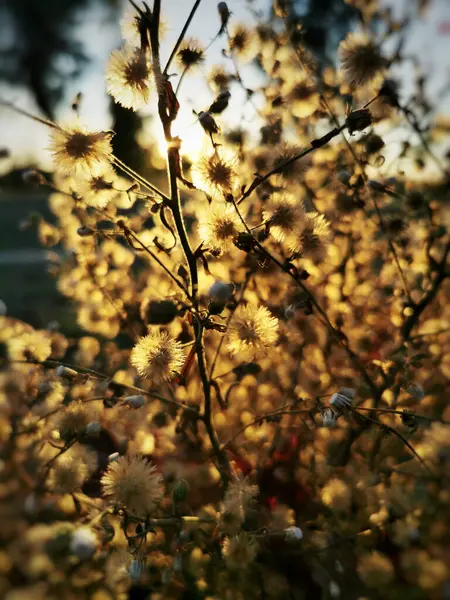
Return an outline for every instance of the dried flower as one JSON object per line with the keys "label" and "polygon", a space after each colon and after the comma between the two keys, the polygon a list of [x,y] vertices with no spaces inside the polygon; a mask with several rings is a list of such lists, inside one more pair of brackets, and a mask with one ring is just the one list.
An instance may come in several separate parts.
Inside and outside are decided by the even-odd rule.
{"label": "dried flower", "polygon": [[174,377],[181,369],[184,362],[185,354],[181,344],[170,336],[167,332],[153,332],[140,339],[131,352],[131,362],[138,372],[141,377],[147,378],[151,379],[153,384],[158,385],[164,381],[168,381]]}
{"label": "dried flower", "polygon": [[260,306],[247,305],[238,307],[235,312],[228,328],[228,350],[234,355],[238,355],[240,360],[251,360],[264,353],[269,347],[273,347],[277,341],[278,333],[278,320],[272,316],[267,308]]}
{"label": "dried flower", "polygon": [[95,420],[96,410],[93,408],[92,403],[88,403],[80,401],[73,401],[72,403],[65,407],[55,415],[51,423],[59,432],[61,438],[66,441],[70,440],[85,433],[86,428],[91,422]]}
{"label": "dried flower", "polygon": [[77,444],[71,448],[55,460],[49,473],[48,488],[54,493],[72,493],[80,490],[97,467],[97,461],[95,453],[89,450],[85,447]]}
{"label": "dried flower", "polygon": [[120,192],[114,188],[114,183],[117,178],[115,173],[111,166],[107,165],[100,166],[102,167],[93,168],[86,178],[78,177],[75,182],[74,191],[90,206],[97,208],[105,208],[111,200],[118,196]]}
{"label": "dried flower", "polygon": [[192,168],[192,175],[194,182],[198,188],[205,190],[210,196],[219,198],[224,195],[231,193],[235,185],[237,175],[236,168],[236,158],[230,153],[216,151],[212,155],[203,158]]}
{"label": "dried flower", "polygon": [[379,48],[372,39],[363,34],[359,34],[351,32],[346,37],[340,44],[339,51],[341,66],[345,79],[351,87],[356,87],[367,84],[374,79],[388,64],[381,54]]}
{"label": "dried flower", "polygon": [[325,257],[327,251],[329,240],[329,224],[325,217],[316,213],[306,213],[304,225],[299,236],[291,236],[288,240],[288,245],[293,253],[309,258],[316,262],[322,261]]}
{"label": "dried flower", "polygon": [[126,108],[137,110],[145,106],[149,100],[151,87],[150,83],[151,73],[151,67],[146,53],[128,46],[124,46],[123,49],[112,51],[107,67],[106,74],[107,90],[117,102]]}
{"label": "dried flower", "polygon": [[238,570],[247,568],[250,563],[254,561],[258,553],[259,545],[256,539],[246,532],[241,532],[234,536],[225,538],[222,548],[222,554],[228,567],[232,569]]}
{"label": "dried flower", "polygon": [[230,535],[236,533],[242,525],[246,517],[246,513],[254,503],[259,491],[258,486],[250,483],[246,477],[238,476],[230,483],[224,498],[223,505],[223,509],[221,512],[220,527],[222,531]]}
{"label": "dried flower", "polygon": [[227,91],[233,78],[223,67],[219,66],[214,66],[211,70],[208,77],[208,81],[210,85],[214,88],[216,92],[220,93],[221,92]]}
{"label": "dried flower", "polygon": [[202,44],[197,40],[193,38],[189,38],[184,40],[177,54],[177,58],[181,68],[186,70],[198,66],[204,62],[205,58],[205,50]]}
{"label": "dried flower", "polygon": [[104,495],[114,505],[127,509],[136,516],[145,517],[153,510],[159,502],[163,494],[161,475],[157,471],[155,466],[145,459],[138,456],[122,456],[116,461],[111,463],[102,479],[103,491]]}
{"label": "dried flower", "polygon": [[264,204],[263,218],[270,226],[270,231],[272,235],[277,241],[282,242],[286,239],[286,236],[290,236],[295,234],[300,235],[303,230],[305,223],[305,212],[303,202],[293,195],[285,191],[274,192]]}
{"label": "dried flower", "polygon": [[13,338],[8,341],[8,353],[12,361],[28,360],[45,361],[51,354],[51,341],[46,332],[34,331],[24,332]]}
{"label": "dried flower", "polygon": [[309,79],[304,75],[294,83],[290,85],[286,92],[286,96],[282,96],[288,103],[293,115],[299,118],[304,118],[313,114],[320,105],[320,97],[316,89]]}
{"label": "dried flower", "polygon": [[359,109],[351,112],[347,117],[345,124],[349,131],[351,135],[355,132],[362,131],[368,127],[372,124],[372,117],[369,109]]}
{"label": "dried flower", "polygon": [[111,139],[113,134],[109,132],[102,131],[89,133],[87,129],[80,124],[70,126],[53,128],[51,135],[51,149],[55,160],[56,166],[63,174],[88,173],[95,168],[101,168],[109,163],[112,153]]}
{"label": "dried flower", "polygon": [[225,252],[230,249],[239,230],[240,221],[233,206],[226,204],[212,204],[204,216],[199,222],[198,231],[199,236],[204,245],[218,254]]}
{"label": "dried flower", "polygon": [[249,28],[242,24],[236,24],[230,34],[229,43],[230,51],[238,56],[242,61],[248,62],[252,60],[256,55],[258,48],[257,38]]}

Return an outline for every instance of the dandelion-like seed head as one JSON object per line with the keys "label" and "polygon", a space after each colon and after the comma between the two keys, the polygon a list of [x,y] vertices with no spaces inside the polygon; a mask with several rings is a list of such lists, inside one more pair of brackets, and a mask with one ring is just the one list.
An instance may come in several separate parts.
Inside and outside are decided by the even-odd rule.
{"label": "dandelion-like seed head", "polygon": [[179,65],[183,69],[191,69],[203,63],[205,59],[205,49],[199,41],[193,38],[185,39],[178,52],[177,57]]}
{"label": "dandelion-like seed head", "polygon": [[91,403],[87,403],[80,401],[74,401],[56,414],[53,421],[51,423],[59,432],[61,438],[67,441],[84,434],[89,423],[96,420],[97,412],[93,407]]}
{"label": "dandelion-like seed head", "polygon": [[106,165],[99,168],[94,169],[84,178],[78,177],[75,182],[75,192],[90,206],[100,209],[106,207],[112,199],[116,197],[119,193],[114,187],[115,180],[117,179],[115,172],[111,167]]}
{"label": "dandelion-like seed head", "polygon": [[232,154],[223,152],[216,152],[211,155],[202,159],[196,164],[192,170],[192,175],[194,182],[198,188],[202,189],[213,197],[220,197],[221,195],[231,193],[234,187],[237,175],[236,168],[236,159]]}
{"label": "dandelion-like seed head", "polygon": [[249,564],[255,560],[259,550],[259,545],[256,539],[248,533],[243,531],[234,536],[225,538],[222,547],[222,554],[228,567],[232,569],[245,569]]}
{"label": "dandelion-like seed head", "polygon": [[199,221],[198,233],[200,238],[204,245],[219,254],[229,250],[233,243],[234,239],[238,232],[240,222],[235,210],[232,206],[225,204],[213,204],[209,209],[202,220]]}
{"label": "dandelion-like seed head", "polygon": [[267,308],[260,306],[247,305],[238,307],[235,312],[228,328],[228,350],[234,355],[238,355],[241,360],[251,360],[263,354],[270,347],[276,343],[278,336],[278,320],[272,316]]}
{"label": "dandelion-like seed head", "polygon": [[172,379],[181,369],[184,362],[185,354],[181,344],[170,336],[167,332],[153,332],[141,338],[131,352],[131,362],[138,372],[141,377],[148,378],[156,385]]}
{"label": "dandelion-like seed head", "polygon": [[116,461],[111,463],[102,479],[103,495],[115,506],[125,508],[135,515],[142,517],[147,516],[156,506],[163,495],[162,478],[155,466],[145,459],[138,456],[122,456]]}
{"label": "dandelion-like seed head", "polygon": [[273,159],[272,168],[278,168],[280,176],[288,183],[298,182],[299,177],[306,171],[305,158],[301,159],[291,160],[301,153],[303,149],[297,146],[288,144],[281,144],[277,149],[276,153]]}
{"label": "dandelion-like seed head", "polygon": [[66,174],[77,174],[85,172],[89,173],[92,169],[101,168],[109,164],[112,152],[111,140],[113,134],[110,132],[90,132],[82,125],[77,124],[65,128],[57,127],[52,130],[50,148],[53,154],[57,169]]}
{"label": "dandelion-like seed head", "polygon": [[325,217],[317,213],[306,213],[304,227],[300,235],[290,239],[290,248],[295,253],[311,259],[315,262],[319,262],[325,259],[329,242],[329,233],[330,229],[329,224]]}
{"label": "dandelion-like seed head", "polygon": [[123,49],[112,51],[107,67],[106,74],[107,90],[114,100],[126,108],[137,110],[147,104],[149,100],[151,88],[150,80],[151,76],[151,70],[149,61],[146,53],[128,46],[124,46]]}
{"label": "dandelion-like seed head", "polygon": [[209,84],[213,87],[215,91],[219,93],[228,90],[229,87],[232,80],[232,76],[221,66],[216,66],[211,69],[209,74],[208,79]]}
{"label": "dandelion-like seed head", "polygon": [[55,493],[72,493],[81,489],[84,484],[95,470],[97,466],[97,461],[95,453],[80,445],[76,445],[54,461],[50,472],[48,484],[50,490]]}
{"label": "dandelion-like seed head", "polygon": [[270,232],[277,241],[282,242],[286,237],[295,233],[300,234],[303,229],[305,222],[305,212],[303,202],[288,192],[283,191],[279,192],[274,192],[264,204],[263,219],[270,224]]}
{"label": "dandelion-like seed head", "polygon": [[300,79],[291,86],[288,92],[286,100],[288,102],[294,116],[302,118],[312,115],[319,106],[319,95],[315,89],[305,77]]}
{"label": "dandelion-like seed head", "polygon": [[235,54],[243,61],[248,62],[254,58],[258,49],[258,41],[254,33],[249,28],[242,24],[237,24],[233,29],[230,35],[229,42],[230,51]]}
{"label": "dandelion-like seed head", "polygon": [[31,360],[44,361],[50,356],[52,351],[50,338],[41,332],[37,331],[32,331],[28,332],[24,332],[8,340],[8,352],[11,360]]}
{"label": "dandelion-like seed head", "polygon": [[339,52],[341,66],[346,82],[353,88],[369,83],[385,68],[387,64],[376,43],[364,34],[358,34],[353,32],[348,34],[346,38],[340,43]]}

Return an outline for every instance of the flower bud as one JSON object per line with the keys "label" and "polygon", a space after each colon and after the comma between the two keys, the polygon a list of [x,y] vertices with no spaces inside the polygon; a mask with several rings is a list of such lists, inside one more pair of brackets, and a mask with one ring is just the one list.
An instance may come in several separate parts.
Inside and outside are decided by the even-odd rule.
{"label": "flower bud", "polygon": [[97,421],[94,421],[89,423],[86,427],[85,434],[90,437],[97,437],[100,433],[102,429],[101,423]]}
{"label": "flower bud", "polygon": [[114,452],[108,456],[108,463],[112,463],[117,461],[118,460],[120,456],[119,452]]}
{"label": "flower bud", "polygon": [[227,3],[222,1],[223,2],[219,2],[217,7],[221,21],[222,27],[224,28],[227,26],[230,15],[231,14],[228,7]]}
{"label": "flower bud", "polygon": [[141,576],[143,572],[144,568],[144,564],[143,560],[133,559],[130,564],[128,571],[130,578],[134,580],[138,580]]}
{"label": "flower bud", "polygon": [[97,539],[93,531],[87,527],[81,527],[73,532],[70,544],[70,551],[82,560],[87,560],[94,554],[98,544]]}
{"label": "flower bud", "polygon": [[234,288],[233,284],[226,283],[222,281],[217,281],[209,288],[209,296],[221,302],[227,302],[231,298]]}
{"label": "flower bud", "polygon": [[353,399],[355,395],[355,390],[348,388],[341,388],[338,392],[333,394],[330,399],[330,406],[337,410],[341,412],[351,407]]}
{"label": "flower bud", "polygon": [[370,111],[367,109],[360,109],[351,112],[347,117],[345,125],[348,129],[350,134],[357,132],[362,131],[368,127],[372,124],[372,117]]}
{"label": "flower bud", "polygon": [[288,320],[293,318],[296,312],[296,306],[293,304],[291,304],[287,306],[284,312],[285,318],[288,319]]}
{"label": "flower bud", "polygon": [[125,403],[129,405],[131,409],[132,408],[137,409],[142,407],[145,403],[145,399],[143,395],[132,395],[124,398]]}
{"label": "flower bud", "polygon": [[56,369],[56,374],[57,376],[70,381],[74,380],[79,375],[77,371],[68,367],[61,365]]}
{"label": "flower bud", "polygon": [[77,228],[77,234],[81,237],[86,237],[91,236],[95,234],[95,230],[93,228],[85,226],[84,226]]}
{"label": "flower bud", "polygon": [[34,187],[38,187],[41,185],[45,185],[46,181],[43,175],[38,171],[34,169],[27,169],[22,172],[22,178],[25,184],[30,185]]}
{"label": "flower bud", "polygon": [[298,527],[294,526],[291,526],[284,530],[285,536],[285,540],[289,542],[295,542],[300,540],[303,538],[303,534],[302,530]]}
{"label": "flower bud", "polygon": [[336,427],[337,419],[338,416],[333,409],[329,408],[327,408],[321,413],[322,423],[323,427],[329,428],[333,428]]}

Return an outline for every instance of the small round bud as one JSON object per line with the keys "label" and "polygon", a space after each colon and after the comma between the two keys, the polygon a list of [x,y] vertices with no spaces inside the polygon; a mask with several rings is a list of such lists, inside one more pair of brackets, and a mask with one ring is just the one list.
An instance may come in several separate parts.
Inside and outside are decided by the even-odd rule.
{"label": "small round bud", "polygon": [[95,230],[93,228],[85,226],[84,226],[77,228],[77,234],[81,237],[86,237],[91,236],[95,234]]}
{"label": "small round bud", "polygon": [[96,550],[98,542],[94,533],[89,527],[81,527],[73,532],[70,544],[70,551],[82,560],[86,560],[92,557]]}
{"label": "small round bud", "polygon": [[285,536],[285,540],[289,542],[295,542],[300,540],[303,538],[303,534],[302,530],[298,527],[294,526],[291,526],[284,530]]}
{"label": "small round bud", "polygon": [[97,421],[94,421],[89,423],[86,427],[85,434],[90,437],[97,437],[100,433],[102,429],[101,423]]}
{"label": "small round bud", "polygon": [[230,12],[228,6],[226,2],[219,2],[217,7],[221,21],[223,27],[225,27],[227,24],[231,13]]}
{"label": "small round bud", "polygon": [[173,490],[172,495],[174,503],[182,502],[186,500],[189,490],[189,483],[185,480],[180,480],[175,486]]}
{"label": "small round bud", "polygon": [[205,132],[211,134],[216,133],[220,130],[213,116],[207,111],[202,111],[198,114],[198,118],[201,125]]}
{"label": "small round bud", "polygon": [[222,281],[217,281],[209,288],[209,296],[221,302],[227,302],[231,298],[234,288],[233,284],[226,283]]}
{"label": "small round bud", "polygon": [[422,400],[425,396],[423,389],[419,384],[415,383],[411,383],[407,388],[408,393],[414,398],[418,400]]}
{"label": "small round bud", "polygon": [[337,175],[338,180],[343,183],[347,185],[350,179],[350,174],[348,171],[344,170],[340,170]]}
{"label": "small round bud", "polygon": [[348,129],[350,134],[357,132],[362,131],[368,127],[372,124],[372,117],[370,111],[367,109],[360,109],[351,112],[347,117],[345,124]]}
{"label": "small round bud", "polygon": [[68,367],[61,365],[56,369],[56,374],[57,376],[70,381],[74,380],[79,375],[77,371]]}
{"label": "small round bud", "polygon": [[355,395],[355,391],[350,388],[341,388],[338,392],[333,394],[330,399],[330,406],[341,412],[351,407],[353,399]]}
{"label": "small round bud", "polygon": [[38,171],[34,169],[27,169],[22,172],[22,178],[25,184],[30,185],[34,187],[38,187],[42,185],[45,185],[46,181],[43,175]]}
{"label": "small round bud", "polygon": [[145,403],[145,399],[143,395],[133,395],[124,398],[125,403],[129,405],[131,409],[132,408],[137,409],[142,407]]}
{"label": "small round bud", "polygon": [[114,452],[108,456],[108,463],[112,463],[117,461],[118,460],[120,456],[119,452]]}

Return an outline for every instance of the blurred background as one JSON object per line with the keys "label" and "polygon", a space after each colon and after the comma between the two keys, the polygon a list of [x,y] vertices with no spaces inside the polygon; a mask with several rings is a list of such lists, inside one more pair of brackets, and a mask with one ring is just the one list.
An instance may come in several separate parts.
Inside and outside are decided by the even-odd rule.
{"label": "blurred background", "polygon": [[[0,7],[0,98],[41,117],[61,122],[73,115],[74,101],[84,122],[94,129],[114,129],[115,153],[135,169],[163,182],[164,165],[162,132],[152,117],[152,107],[138,114],[115,105],[105,93],[104,70],[110,51],[122,45],[121,29],[131,8],[128,2],[119,0],[4,0]],[[34,167],[48,173],[52,170],[51,156],[48,150],[48,130],[44,125],[17,114],[7,107],[0,106],[0,309],[37,327],[44,327],[55,318],[69,332],[74,323],[67,301],[59,295],[48,267],[48,260],[59,248],[42,249],[33,226],[33,213],[40,213],[51,222],[46,192],[39,188],[34,190],[24,183],[23,171]],[[394,75],[400,82],[404,103],[413,102],[419,80],[425,101],[429,100],[428,121],[450,115],[450,0],[365,0],[377,10],[390,10],[395,19],[408,18],[408,25],[401,33],[404,52],[408,59]],[[359,19],[357,2],[338,0],[291,0],[289,18],[301,24],[305,42],[324,65],[336,62],[339,42],[349,30],[357,28]],[[219,37],[208,50],[208,59],[199,73],[186,79],[179,97],[181,109],[173,130],[182,138],[184,151],[191,162],[200,155],[205,138],[193,112],[203,110],[215,97],[207,85],[205,76],[213,63],[230,69],[230,59],[222,54],[227,38]],[[257,94],[248,99],[244,91],[236,86],[226,116],[226,127],[231,129],[243,121],[256,138],[259,124],[255,108],[259,102]],[[167,57],[194,3],[189,0],[162,0],[165,31],[162,55]],[[198,38],[205,46],[215,37],[220,27],[216,0],[203,0],[187,35]],[[274,18],[271,0],[229,0],[228,5],[233,14],[233,22],[253,22]],[[256,89],[264,84],[256,64],[244,66],[241,73],[247,88]],[[412,137],[407,128],[392,133],[396,145]],[[424,177],[419,171],[411,176]]]}

